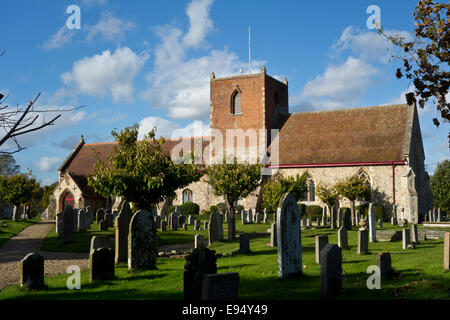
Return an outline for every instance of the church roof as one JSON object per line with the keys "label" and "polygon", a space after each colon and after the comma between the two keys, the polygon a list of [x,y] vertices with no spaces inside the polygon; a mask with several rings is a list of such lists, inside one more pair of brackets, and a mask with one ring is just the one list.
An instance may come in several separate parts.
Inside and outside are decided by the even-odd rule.
{"label": "church roof", "polygon": [[279,134],[279,165],[310,164],[348,163],[371,162],[404,161],[404,155],[409,153],[410,137],[412,126],[412,118],[415,106],[401,105],[393,105],[314,112],[305,112],[282,115]]}

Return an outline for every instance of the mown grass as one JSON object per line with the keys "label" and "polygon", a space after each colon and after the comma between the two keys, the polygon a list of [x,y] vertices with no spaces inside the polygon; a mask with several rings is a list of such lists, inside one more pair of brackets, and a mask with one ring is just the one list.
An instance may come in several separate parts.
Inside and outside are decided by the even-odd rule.
{"label": "mown grass", "polygon": [[[328,228],[318,228],[309,230],[302,230],[302,250],[303,274],[299,277],[279,280],[277,268],[277,248],[268,247],[269,235],[255,234],[251,236],[251,253],[246,255],[237,255],[222,257],[217,259],[218,273],[229,272],[239,272],[240,280],[239,299],[295,300],[328,299],[346,300],[361,299],[375,300],[412,299],[449,299],[450,273],[443,272],[443,240],[428,240],[420,244],[414,249],[402,250],[400,242],[378,242],[369,244],[369,255],[360,255],[356,254],[357,238],[356,228],[348,233],[350,250],[343,250],[343,291],[341,295],[331,298],[325,298],[320,295],[320,266],[315,263],[315,235],[328,234],[330,243],[337,243],[337,232]],[[157,269],[133,273],[128,271],[126,265],[119,265],[115,270],[116,280],[110,281],[88,283],[88,270],[81,271],[81,290],[70,290],[65,286],[69,275],[60,275],[44,279],[49,289],[37,292],[30,292],[18,286],[6,287],[0,294],[0,299],[150,299],[183,299],[183,273],[184,259],[157,258]],[[395,278],[382,281],[380,290],[368,290],[366,283],[370,274],[366,273],[367,267],[376,264],[377,253],[386,251],[391,253],[392,265],[398,274]],[[239,247],[239,239],[212,244],[210,248],[219,253],[230,253]],[[268,228],[268,224],[264,225],[255,224],[242,226],[238,220],[237,230],[249,232]],[[401,228],[386,225],[383,229]],[[187,231],[175,231],[182,233]]]}
{"label": "mown grass", "polygon": [[16,222],[9,220],[3,220],[5,219],[0,220],[0,247],[8,240],[26,228],[36,223],[41,220],[39,216],[31,219],[20,219],[20,220]]}

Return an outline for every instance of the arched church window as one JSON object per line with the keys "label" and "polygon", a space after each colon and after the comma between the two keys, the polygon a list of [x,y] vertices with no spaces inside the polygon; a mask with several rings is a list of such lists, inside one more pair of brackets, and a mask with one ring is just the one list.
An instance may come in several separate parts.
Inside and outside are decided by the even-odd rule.
{"label": "arched church window", "polygon": [[[361,169],[360,169],[358,173],[357,172],[358,177],[364,180],[364,184],[371,190],[372,188],[371,181],[370,183],[370,178],[368,174],[365,170]],[[371,199],[371,193],[372,192],[368,193],[366,197],[365,197],[367,201],[370,201]],[[364,200],[363,197],[361,197],[357,199],[360,201]]]}
{"label": "arched church window", "polygon": [[62,207],[63,211],[67,205],[74,207],[75,200],[74,197],[71,192],[67,192],[64,196],[63,201],[63,209]]}
{"label": "arched church window", "polygon": [[193,202],[193,192],[189,189],[185,189],[182,194],[182,200],[183,204],[189,202]]}
{"label": "arched church window", "polygon": [[240,114],[242,113],[241,104],[241,94],[237,91],[236,90],[233,94],[232,99],[231,113],[234,114]]}

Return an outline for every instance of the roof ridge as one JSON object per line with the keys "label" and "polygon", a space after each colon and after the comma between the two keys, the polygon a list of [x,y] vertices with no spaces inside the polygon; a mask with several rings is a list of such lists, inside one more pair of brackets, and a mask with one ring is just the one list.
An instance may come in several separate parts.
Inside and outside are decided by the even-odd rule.
{"label": "roof ridge", "polygon": [[309,113],[307,114],[316,113],[339,112],[346,111],[365,110],[370,109],[394,107],[409,107],[409,105],[405,103],[406,104],[401,104],[381,105],[362,107],[344,108],[328,110],[312,111],[306,111],[294,112],[290,114],[292,115],[302,114]]}

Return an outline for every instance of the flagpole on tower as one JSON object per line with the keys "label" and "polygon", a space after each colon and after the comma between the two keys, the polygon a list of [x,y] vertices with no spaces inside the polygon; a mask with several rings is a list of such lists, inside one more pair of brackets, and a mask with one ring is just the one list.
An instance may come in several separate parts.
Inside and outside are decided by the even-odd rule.
{"label": "flagpole on tower", "polygon": [[251,36],[250,29],[250,25],[249,28],[249,74],[251,74],[251,48],[250,43],[251,45],[250,38],[250,34]]}

